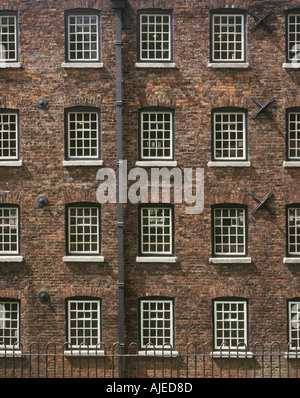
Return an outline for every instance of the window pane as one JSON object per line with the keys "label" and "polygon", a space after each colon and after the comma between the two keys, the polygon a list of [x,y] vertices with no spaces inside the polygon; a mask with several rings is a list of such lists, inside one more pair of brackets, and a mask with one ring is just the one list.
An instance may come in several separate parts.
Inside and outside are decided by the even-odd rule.
{"label": "window pane", "polygon": [[[141,112],[141,155],[142,159],[172,159],[173,134],[172,127],[172,112]],[[147,123],[150,119],[152,123]]]}
{"label": "window pane", "polygon": [[[71,207],[68,209],[69,215],[69,253],[77,254],[84,253],[100,253],[100,235],[99,212],[99,207],[86,207],[82,208],[78,207]],[[82,243],[86,243],[83,245]]]}
{"label": "window pane", "polygon": [[19,342],[19,302],[9,302],[1,301],[0,304],[0,346],[4,346],[7,348],[17,348],[17,344],[15,344]]}
{"label": "window pane", "polygon": [[142,348],[152,349],[157,348],[163,348],[167,349],[173,348],[173,301],[161,300],[156,301],[154,300],[144,301],[141,301],[141,344]]}
{"label": "window pane", "polygon": [[[220,208],[218,209],[214,209],[214,254],[218,255],[225,254],[232,255],[237,254],[241,255],[246,254],[245,239],[245,210],[238,208],[232,208],[228,209],[224,208]],[[236,227],[238,224],[238,228]]]}
{"label": "window pane", "polygon": [[76,61],[95,61],[100,60],[99,41],[99,22],[98,18],[94,15],[86,15],[82,16],[69,16],[68,21],[68,56],[69,60]]}
{"label": "window pane", "polygon": [[142,233],[141,240],[141,248],[142,254],[172,254],[172,228],[168,227],[172,224],[172,214],[171,209],[165,208],[145,208],[142,210],[141,221],[141,229]]}
{"label": "window pane", "polygon": [[72,348],[80,347],[82,349],[94,348],[97,344],[101,343],[100,312],[100,301],[76,300],[68,301],[68,315],[69,319],[68,328],[68,332],[69,342],[72,346]]}
{"label": "window pane", "polygon": [[[214,113],[214,160],[246,160],[246,118],[245,113],[240,112],[238,113]],[[227,149],[230,148],[230,151]]]}
{"label": "window pane", "polygon": [[[144,14],[140,16],[140,59],[146,61],[171,61],[171,43],[170,39],[171,35],[171,15],[162,15]],[[160,33],[164,32],[164,34]],[[164,49],[164,51],[160,50]]]}
{"label": "window pane", "polygon": [[213,42],[212,44],[213,48],[212,55],[213,61],[219,61],[232,62],[241,61],[245,58],[244,51],[244,20],[243,16],[239,15],[219,15],[215,14],[212,21],[213,27],[212,38]]}
{"label": "window pane", "polygon": [[287,220],[288,232],[288,254],[292,255],[296,255],[300,254],[300,245],[295,243],[300,243],[300,208],[289,208],[288,211]]}
{"label": "window pane", "polygon": [[[245,345],[247,344],[247,329],[246,318],[247,303],[242,301],[214,301],[214,308],[215,332],[214,336],[215,340],[215,348],[224,349],[233,348],[246,349]],[[241,319],[244,321],[236,322],[237,319]]]}
{"label": "window pane", "polygon": [[8,207],[9,208],[0,207],[0,254],[19,254],[19,233],[18,228],[19,230],[18,223],[18,208]]}
{"label": "window pane", "polygon": [[289,349],[299,349],[300,347],[300,325],[299,321],[300,317],[300,302],[294,301],[290,301],[292,302],[289,302],[288,310],[289,324]]}
{"label": "window pane", "polygon": [[0,113],[0,160],[9,160],[18,159],[18,114],[14,113]]}
{"label": "window pane", "polygon": [[5,61],[5,60],[10,62],[17,61],[17,39],[16,30],[17,32],[16,25],[16,16],[10,16],[0,15],[0,61]]}
{"label": "window pane", "polygon": [[296,160],[300,159],[300,112],[290,112],[288,115],[288,155],[289,159],[293,159]]}
{"label": "window pane", "polygon": [[68,157],[71,159],[82,159],[86,158],[90,159],[94,158],[98,158],[99,146],[99,141],[98,137],[99,135],[98,126],[99,112],[68,112]]}
{"label": "window pane", "polygon": [[299,56],[298,55],[300,51],[300,22],[298,14],[288,15],[288,35],[287,33],[288,41],[288,60],[298,62],[299,60],[298,61]]}

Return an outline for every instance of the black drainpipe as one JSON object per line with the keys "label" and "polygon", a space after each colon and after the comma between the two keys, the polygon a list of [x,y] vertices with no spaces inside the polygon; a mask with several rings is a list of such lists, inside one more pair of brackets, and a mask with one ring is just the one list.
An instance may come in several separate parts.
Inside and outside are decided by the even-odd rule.
{"label": "black drainpipe", "polygon": [[122,17],[126,16],[123,27],[128,28],[128,23],[129,19],[125,0],[111,0],[111,6],[115,11],[115,15],[116,19],[115,24],[116,65],[116,127],[117,149],[117,218],[118,252],[118,311],[119,345],[119,352],[120,356],[119,367],[119,377],[124,378],[124,359],[125,337],[125,325],[124,302],[124,239],[123,228],[124,224],[123,215],[122,184],[122,173],[120,170],[123,162],[122,157],[122,151],[123,147],[122,142]]}

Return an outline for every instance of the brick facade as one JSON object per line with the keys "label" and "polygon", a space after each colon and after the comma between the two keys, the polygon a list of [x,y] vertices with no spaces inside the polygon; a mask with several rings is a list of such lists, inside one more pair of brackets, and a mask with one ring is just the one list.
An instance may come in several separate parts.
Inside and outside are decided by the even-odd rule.
{"label": "brick facade", "polygon": [[[125,314],[126,343],[139,340],[138,301],[141,297],[160,296],[174,298],[176,343],[198,342],[203,343],[212,339],[212,299],[220,297],[235,297],[249,299],[249,343],[278,341],[284,345],[287,341],[287,299],[300,296],[299,265],[282,263],[286,253],[286,205],[300,202],[299,169],[282,167],[286,156],[286,108],[300,106],[299,85],[299,69],[285,69],[285,10],[299,7],[299,2],[269,1],[130,0],[131,28],[123,31],[122,61],[123,115],[123,157],[128,161],[128,170],[134,168],[138,159],[138,110],[145,107],[172,107],[175,111],[175,158],[179,168],[203,168],[205,177],[204,211],[200,214],[190,215],[185,213],[186,203],[174,205],[176,263],[137,263],[139,233],[137,204],[124,204]],[[101,109],[101,157],[106,167],[116,169],[115,85],[115,15],[109,0],[43,1],[3,0],[0,9],[17,11],[19,20],[19,56],[21,67],[17,69],[0,68],[0,108],[20,110],[20,147],[22,167],[0,167],[0,202],[20,205],[20,226],[22,263],[0,263],[0,297],[21,299],[21,339],[23,343],[55,341],[62,344],[66,338],[65,298],[76,296],[101,297],[103,341],[108,344],[118,341],[118,267],[117,204],[104,204],[101,209],[101,241],[104,263],[65,263],[65,204],[79,202],[96,202],[96,190],[100,183],[95,178],[99,167],[63,167],[64,153],[64,109],[73,106],[93,106]],[[249,67],[245,69],[216,69],[208,67],[210,42],[209,10],[227,7],[253,11],[261,17],[269,11],[274,11],[265,22],[274,29],[270,34],[261,26],[249,33],[256,20],[247,13],[247,54]],[[211,157],[211,111],[221,107],[236,107],[248,109],[249,159],[252,167],[207,167]],[[248,249],[252,264],[211,264],[211,206],[224,203],[247,205],[248,221]],[[101,48],[103,68],[64,68],[64,11],[73,8],[91,8],[101,10]],[[172,9],[174,17],[174,68],[137,68],[137,10],[148,9]],[[251,211],[257,204],[249,194],[254,191],[261,199],[271,191],[275,194],[267,202],[274,211],[273,216],[263,209],[251,216]],[[251,97],[264,103],[272,97],[276,100],[267,108],[275,117],[271,121],[264,112],[251,119],[257,108]],[[41,209],[35,204],[38,195],[46,195],[50,204]],[[45,304],[39,302],[37,295],[42,289],[49,292],[50,300]],[[41,110],[35,106],[39,96],[47,98],[48,108]]]}

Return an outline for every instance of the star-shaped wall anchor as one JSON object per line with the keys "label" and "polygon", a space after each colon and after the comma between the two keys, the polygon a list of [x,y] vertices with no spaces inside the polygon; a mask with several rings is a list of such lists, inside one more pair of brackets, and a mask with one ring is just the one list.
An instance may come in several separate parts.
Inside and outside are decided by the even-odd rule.
{"label": "star-shaped wall anchor", "polygon": [[259,204],[251,211],[252,216],[253,215],[262,207],[266,209],[270,214],[274,214],[274,212],[266,203],[267,200],[272,196],[273,196],[273,192],[271,192],[265,196],[262,200],[256,195],[255,195],[253,191],[250,195],[254,198],[253,199]]}
{"label": "star-shaped wall anchor", "polygon": [[253,11],[249,11],[249,13],[256,21],[255,25],[250,29],[250,31],[251,33],[257,29],[260,25],[262,25],[264,29],[268,31],[270,33],[272,33],[272,28],[267,25],[265,21],[272,13],[274,11],[270,10],[262,17],[260,17],[255,13]]}
{"label": "star-shaped wall anchor", "polygon": [[259,108],[251,117],[253,119],[254,119],[262,112],[266,113],[269,118],[269,119],[273,120],[274,118],[274,116],[266,109],[268,105],[269,105],[276,100],[275,99],[273,96],[270,100],[269,99],[266,103],[262,104],[255,98],[257,97],[252,97],[252,99]]}

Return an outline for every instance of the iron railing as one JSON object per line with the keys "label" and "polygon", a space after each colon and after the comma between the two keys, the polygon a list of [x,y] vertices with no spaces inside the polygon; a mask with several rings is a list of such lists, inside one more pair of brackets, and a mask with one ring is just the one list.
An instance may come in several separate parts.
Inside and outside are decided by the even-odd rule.
{"label": "iron railing", "polygon": [[293,349],[291,345],[281,346],[276,342],[268,344],[255,343],[251,348],[242,346],[235,350],[230,350],[224,345],[218,350],[213,350],[211,343],[200,345],[193,343],[172,349],[168,346],[158,349],[149,344],[142,352],[136,343],[132,343],[124,347],[117,343],[107,348],[103,343],[91,349],[84,344],[78,348],[72,348],[69,343],[59,344],[50,343],[43,345],[34,342],[26,346],[20,343],[9,349],[5,348],[0,351],[0,378],[119,378],[121,374],[128,378],[296,378],[300,377],[300,351]]}

